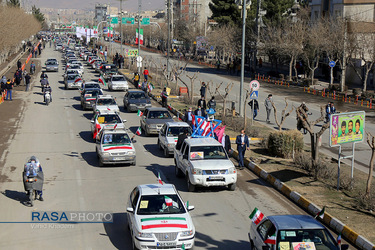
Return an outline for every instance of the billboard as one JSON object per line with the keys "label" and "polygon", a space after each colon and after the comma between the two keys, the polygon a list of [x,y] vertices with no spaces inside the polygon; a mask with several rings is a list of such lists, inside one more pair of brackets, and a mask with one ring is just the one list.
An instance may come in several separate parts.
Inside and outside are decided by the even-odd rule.
{"label": "billboard", "polygon": [[365,111],[356,111],[358,112],[353,112],[334,114],[331,115],[330,124],[330,146],[338,146],[345,143],[362,142],[364,141],[365,125]]}

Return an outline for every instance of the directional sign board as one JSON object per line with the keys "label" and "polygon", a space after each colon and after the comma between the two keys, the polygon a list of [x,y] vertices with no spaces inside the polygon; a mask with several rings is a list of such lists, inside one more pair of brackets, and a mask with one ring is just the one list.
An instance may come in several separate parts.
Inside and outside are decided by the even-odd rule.
{"label": "directional sign board", "polygon": [[335,67],[336,64],[335,61],[331,61],[330,60],[329,65],[331,68]]}
{"label": "directional sign board", "polygon": [[250,99],[258,99],[259,95],[258,91],[253,91],[250,96]]}
{"label": "directional sign board", "polygon": [[118,24],[118,17],[112,17],[111,20],[111,24]]}
{"label": "directional sign board", "polygon": [[254,80],[250,82],[250,89],[254,89],[252,90],[255,91],[259,89],[260,87],[260,85],[258,81],[256,80]]}
{"label": "directional sign board", "polygon": [[140,63],[142,62],[143,58],[141,56],[137,56],[136,61]]}
{"label": "directional sign board", "polygon": [[141,25],[150,25],[150,18],[142,18]]}
{"label": "directional sign board", "polygon": [[135,22],[135,18],[131,17],[123,17],[122,20],[122,24],[124,24],[133,25]]}

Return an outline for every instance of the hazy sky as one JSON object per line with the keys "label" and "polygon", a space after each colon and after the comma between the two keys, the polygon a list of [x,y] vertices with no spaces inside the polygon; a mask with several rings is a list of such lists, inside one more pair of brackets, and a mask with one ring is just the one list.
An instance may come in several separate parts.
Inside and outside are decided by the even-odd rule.
{"label": "hazy sky", "polygon": [[[120,0],[20,0],[23,2],[27,2],[32,5],[33,4],[40,8],[53,8],[60,9],[58,8],[75,9],[94,9],[96,3],[105,4],[110,4],[111,6],[120,7]],[[165,0],[140,0],[142,5],[142,10],[155,10],[164,9]],[[133,11],[138,10],[138,0],[123,0],[122,4],[124,10]]]}

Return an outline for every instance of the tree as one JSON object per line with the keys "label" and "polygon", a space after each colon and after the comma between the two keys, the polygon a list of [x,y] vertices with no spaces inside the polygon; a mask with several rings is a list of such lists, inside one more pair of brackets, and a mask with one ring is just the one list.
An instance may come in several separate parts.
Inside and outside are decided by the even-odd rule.
{"label": "tree", "polygon": [[285,107],[282,111],[281,114],[281,118],[280,122],[278,121],[277,114],[277,109],[273,101],[272,104],[274,111],[275,121],[280,131],[282,130],[282,126],[285,120],[291,113],[294,109],[293,105],[292,108],[287,114],[286,111],[288,107],[288,103],[286,97],[285,99],[285,103],[286,103]]}
{"label": "tree", "polygon": [[18,0],[7,0],[7,4],[9,7],[13,7],[20,8],[20,1]]}
{"label": "tree", "polygon": [[32,7],[32,13],[37,20],[41,23],[44,23],[45,19],[43,12],[42,14],[39,7],[38,9],[34,4]]}
{"label": "tree", "polygon": [[369,173],[366,188],[365,196],[366,198],[370,198],[371,183],[373,172],[373,168],[375,156],[375,140],[374,136],[370,133],[367,132],[367,142],[370,147],[372,151],[371,157],[369,165]]}
{"label": "tree", "polygon": [[212,16],[211,16],[215,21],[219,23],[219,26],[228,24],[233,25],[239,25],[241,22],[241,14],[237,4],[236,5],[235,0],[213,0],[211,1],[213,2],[209,3],[209,7],[212,12]]}
{"label": "tree", "polygon": [[295,1],[293,0],[265,0],[267,1],[263,1],[263,6],[262,4],[263,9],[267,11],[266,15],[264,17],[264,22],[268,25],[271,23],[280,23],[281,21],[289,16],[289,12],[291,9]]}

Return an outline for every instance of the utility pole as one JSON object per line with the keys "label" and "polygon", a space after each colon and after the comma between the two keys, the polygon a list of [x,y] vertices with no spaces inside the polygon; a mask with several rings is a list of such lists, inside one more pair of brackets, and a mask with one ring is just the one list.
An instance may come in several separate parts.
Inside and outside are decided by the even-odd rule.
{"label": "utility pole", "polygon": [[240,87],[239,106],[239,112],[240,116],[243,116],[244,115],[243,108],[243,98],[244,78],[244,74],[245,54],[245,40],[246,20],[246,13],[247,15],[246,6],[246,0],[242,0],[242,36],[241,55],[241,74]]}
{"label": "utility pole", "polygon": [[[138,0],[138,56],[140,56],[140,29],[141,25],[140,27],[140,21],[141,15],[140,17],[141,9],[141,0]],[[137,71],[140,75],[140,67],[139,67],[141,62],[137,62]]]}
{"label": "utility pole", "polygon": [[169,66],[170,50],[170,45],[171,33],[170,35],[171,29],[171,13],[170,15],[171,7],[170,1],[172,0],[167,0],[167,11],[168,25],[168,29],[167,46],[167,74],[169,71]]}
{"label": "utility pole", "polygon": [[256,42],[254,54],[254,68],[256,64],[257,66],[257,55],[258,49],[260,38],[260,28],[261,24],[260,19],[261,12],[260,14],[261,8],[261,0],[258,0],[257,5],[256,26],[257,24],[256,41]]}
{"label": "utility pole", "polygon": [[123,37],[122,22],[122,0],[120,0],[120,32],[121,40],[120,38],[121,46],[121,55],[123,55]]}

